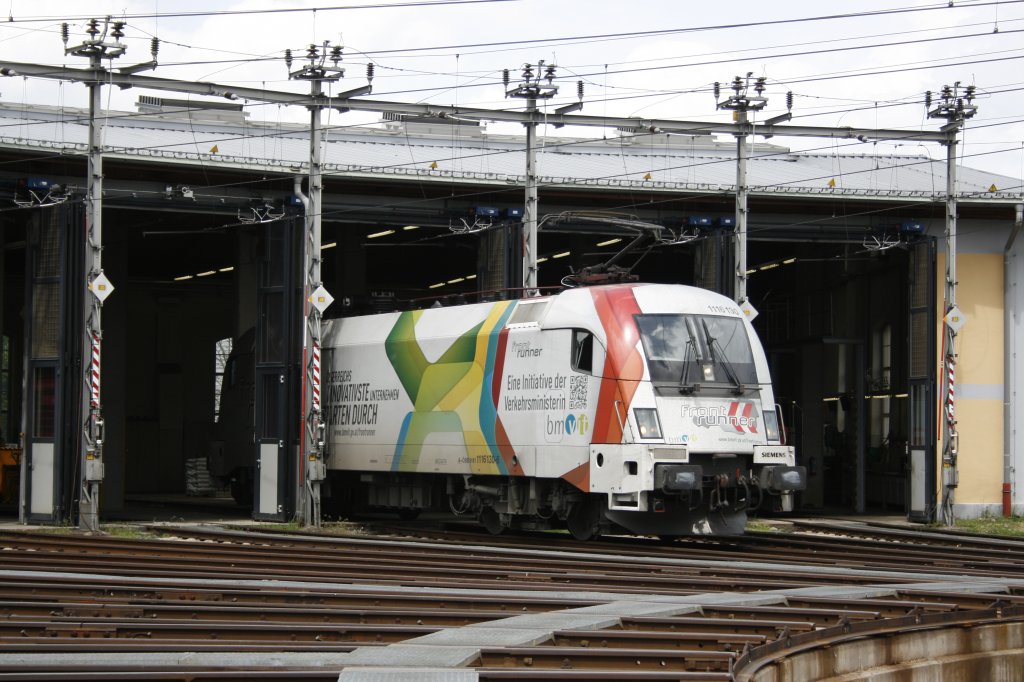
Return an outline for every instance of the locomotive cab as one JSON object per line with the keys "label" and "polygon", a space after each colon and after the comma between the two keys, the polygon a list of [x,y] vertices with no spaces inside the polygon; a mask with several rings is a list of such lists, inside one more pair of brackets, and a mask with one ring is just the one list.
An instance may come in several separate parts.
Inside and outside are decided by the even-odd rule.
{"label": "locomotive cab", "polygon": [[603,495],[604,518],[632,532],[668,536],[696,534],[741,534],[748,511],[760,508],[792,509],[793,493],[806,485],[805,469],[796,466],[794,448],[783,443],[765,356],[756,335],[736,304],[718,294],[686,287],[654,285],[633,287],[628,296],[607,294],[611,310],[602,326],[609,351],[603,380],[615,386],[599,403],[598,411],[608,402],[621,426],[621,438],[614,433],[595,436],[590,449],[589,492]]}

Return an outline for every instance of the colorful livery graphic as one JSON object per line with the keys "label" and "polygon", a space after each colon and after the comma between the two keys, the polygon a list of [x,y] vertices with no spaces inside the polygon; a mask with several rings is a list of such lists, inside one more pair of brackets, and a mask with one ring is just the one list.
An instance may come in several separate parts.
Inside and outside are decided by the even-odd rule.
{"label": "colorful livery graphic", "polygon": [[493,533],[508,527],[531,528],[566,527],[578,539],[613,531],[666,536],[742,533],[747,510],[765,505],[791,509],[793,491],[804,488],[804,468],[795,466],[793,448],[783,443],[764,353],[748,321],[733,301],[708,291],[679,285],[619,284],[567,290],[553,296],[338,319],[326,322],[323,337],[323,409],[330,492],[335,501],[397,510],[406,515],[442,509],[476,518]]}

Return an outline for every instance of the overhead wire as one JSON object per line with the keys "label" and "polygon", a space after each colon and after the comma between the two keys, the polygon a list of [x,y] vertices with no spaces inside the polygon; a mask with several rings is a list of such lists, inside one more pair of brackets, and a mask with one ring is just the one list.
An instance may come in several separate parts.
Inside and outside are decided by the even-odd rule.
{"label": "overhead wire", "polygon": [[[393,9],[455,5],[493,4],[511,2],[517,2],[521,0],[405,0],[391,3],[371,3],[338,5],[319,7],[293,7],[239,10],[212,10],[185,12],[121,13],[117,17],[124,20],[145,19],[167,20],[172,19],[214,17],[233,17],[250,15],[312,13],[319,12],[374,9]],[[7,23],[37,23],[57,20],[74,21],[87,21],[95,15],[66,16],[52,15],[14,18],[11,14]],[[1006,0],[1011,3],[1024,0]]]}
{"label": "overhead wire", "polygon": [[[821,17],[809,17],[805,20],[815,20]],[[161,16],[166,16],[165,14],[161,14]],[[937,4],[934,8],[938,8]],[[859,13],[861,14],[857,14],[857,15],[861,15],[864,13]],[[842,15],[843,16],[849,16],[847,15]],[[898,104],[892,104],[895,105],[900,105]],[[732,26],[736,26],[734,25],[729,25]],[[1005,32],[1008,33],[1012,33],[1010,32]],[[991,3],[987,3],[985,4],[989,4]],[[836,16],[840,16],[840,15],[836,15]],[[932,40],[934,39],[930,39],[928,40]],[[141,147],[139,148],[143,148],[145,147]],[[977,6],[977,2],[976,5],[974,6]],[[831,18],[831,15],[830,17],[827,18]],[[890,73],[892,72],[887,72]]]}
{"label": "overhead wire", "polygon": [[[610,36],[614,37],[641,38],[656,34],[713,30],[808,21],[818,21],[828,19],[844,19],[869,16],[874,16],[930,9],[949,9],[939,5],[928,7],[909,8],[842,14],[768,21],[718,25],[702,27],[690,27],[631,32],[615,34],[599,34],[595,36],[577,36],[552,39],[561,42],[570,42],[575,40]],[[986,36],[996,36],[1019,32],[1002,30],[997,32],[993,32],[926,38],[898,43],[883,43],[832,48],[825,50],[800,51],[775,55],[756,55],[748,58],[755,60],[808,55],[821,53],[894,46],[901,46],[918,43]],[[939,28],[927,28],[881,34],[878,36],[891,36],[906,35],[927,31],[944,30]],[[405,54],[410,51],[406,49],[401,51],[385,50],[368,50],[361,52],[368,56],[378,56],[398,52]],[[173,44],[195,49],[201,49],[244,55],[247,53],[230,52],[221,48],[202,48],[182,43],[167,42]],[[473,45],[446,45],[448,46],[418,48],[423,51],[446,49],[464,49]],[[529,40],[516,40],[498,44],[520,45],[538,42]],[[729,58],[706,63],[715,64],[742,61],[742,58]],[[678,66],[652,67],[647,68],[682,68],[703,63],[689,63]],[[986,24],[990,22],[977,22],[949,28],[962,28]],[[741,48],[740,52],[768,49],[775,49],[775,47],[761,47],[757,48]],[[289,11],[316,12],[318,8],[295,8]],[[791,47],[806,44],[817,44],[824,41],[816,41],[809,43],[791,43],[782,47]],[[168,62],[168,66],[190,65],[194,62]],[[246,55],[253,60],[265,60],[267,55]],[[860,39],[872,36],[859,36],[836,39],[842,41]],[[238,14],[260,13],[260,10],[240,10]],[[125,16],[147,18],[158,15],[141,15],[127,15]],[[633,73],[644,69],[624,70],[621,73]],[[966,6],[977,7],[993,3],[981,3]],[[711,54],[734,54],[736,50]],[[22,19],[11,23],[17,23],[32,20]],[[1003,0],[1011,2],[1024,2],[1024,0]],[[333,8],[319,8],[321,12]],[[195,13],[194,16],[203,16],[203,13]],[[1021,21],[1010,19],[1003,22]],[[194,63],[215,63],[210,61]],[[347,7],[335,9],[350,9]],[[610,73],[620,73],[616,70]],[[162,14],[165,18],[170,15]]]}
{"label": "overhead wire", "polygon": [[[606,37],[625,37],[648,38],[660,35],[671,35],[683,33],[697,33],[745,28],[758,28],[814,22],[874,17],[887,17],[906,14],[1021,4],[1024,0],[993,0],[973,2],[969,0],[962,0],[958,3],[938,2],[921,5],[810,16],[717,24],[709,24],[700,26],[617,33],[610,33],[563,37],[439,46],[420,49],[425,50],[449,50],[488,46],[559,42]],[[212,10],[191,12],[139,13],[123,13],[119,18],[126,20],[154,18],[164,20],[179,18],[226,17],[292,13],[309,13],[366,9],[383,9],[508,2],[515,2],[519,0],[421,0],[408,2],[353,4],[317,7],[303,7],[232,10]],[[88,21],[92,16],[50,16],[11,18],[9,24],[50,22],[59,20],[70,21]]]}
{"label": "overhead wire", "polygon": [[[971,64],[985,63],[990,60],[971,60],[959,62],[955,64],[934,64],[927,67],[917,67],[906,69],[887,69],[882,71],[866,72],[860,72],[853,74],[830,73],[785,80],[778,82],[788,84],[812,81],[818,79],[872,75],[880,73],[893,73],[903,70],[914,70],[922,68],[942,68],[950,66],[961,66]],[[614,99],[633,99],[639,97],[677,96],[681,93],[700,92],[701,88],[665,91],[645,95],[639,94],[634,94],[624,98]],[[397,90],[387,94],[406,94],[418,92],[443,91],[448,90],[452,86],[440,86],[442,87],[411,90]],[[967,36],[948,36],[923,39],[924,41],[947,40],[968,37],[979,37],[992,34],[974,34]],[[794,52],[783,55],[762,55],[751,58],[768,59],[776,57],[806,54],[812,54],[818,51]],[[698,63],[690,63],[651,68],[685,68]],[[851,46],[834,49],[838,50],[859,49],[869,49],[872,45],[866,46]],[[471,84],[461,84],[461,87],[482,87],[490,85],[489,83]],[[262,60],[273,58],[262,55],[255,58]],[[998,36],[1019,31],[1002,31]],[[843,17],[854,16],[849,13],[845,15],[833,15]],[[1021,57],[1016,56],[1005,59],[1016,59]],[[876,44],[875,47],[890,44]],[[722,63],[733,60],[721,60]],[[862,13],[867,16],[873,13]],[[806,20],[817,20],[813,17]],[[179,64],[188,64],[186,61]]]}

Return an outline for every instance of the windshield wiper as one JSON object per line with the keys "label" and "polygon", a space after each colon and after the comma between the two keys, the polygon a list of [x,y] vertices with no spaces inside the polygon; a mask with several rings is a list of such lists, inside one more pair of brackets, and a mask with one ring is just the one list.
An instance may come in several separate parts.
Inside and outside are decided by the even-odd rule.
{"label": "windshield wiper", "polygon": [[691,384],[687,382],[690,368],[690,359],[691,351],[694,346],[693,338],[689,338],[686,343],[686,347],[683,359],[683,368],[682,375],[680,379],[679,389],[680,393],[687,394],[692,394],[699,389],[700,385],[696,383]]}
{"label": "windshield wiper", "polygon": [[[718,361],[725,371],[728,378],[734,385],[734,394],[741,395],[746,389],[738,378],[733,366],[717,339],[710,332],[705,320],[701,320],[701,324],[704,330],[707,343],[712,362]],[[719,347],[716,354],[715,346]]]}

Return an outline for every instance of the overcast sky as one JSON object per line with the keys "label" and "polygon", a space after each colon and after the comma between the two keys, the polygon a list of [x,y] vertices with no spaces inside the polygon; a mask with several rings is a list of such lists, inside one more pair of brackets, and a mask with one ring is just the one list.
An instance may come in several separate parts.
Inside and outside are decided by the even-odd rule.
{"label": "overcast sky", "polygon": [[[64,56],[59,24],[70,23],[72,45],[83,41],[87,16],[125,17],[127,54],[114,62],[115,68],[149,60],[151,36],[161,39],[156,76],[308,93],[308,85],[288,81],[283,51],[290,47],[299,63],[310,42],[344,46],[345,75],[336,92],[366,84],[366,63],[375,63],[374,99],[494,108],[519,108],[523,102],[505,99],[501,70],[508,68],[517,82],[524,62],[556,62],[559,93],[549,107],[576,101],[578,80],[584,80],[584,114],[727,121],[729,112],[717,112],[711,84],[720,80],[725,97],[732,77],[749,73],[767,78],[769,104],[759,118],[785,112],[786,92],[793,92],[793,124],[934,129],[942,123],[926,117],[922,93],[959,81],[977,86],[978,114],[970,121],[961,146],[963,164],[1013,177],[1017,186],[1024,172],[1024,113],[1020,112],[1024,59],[1024,1],[948,0],[864,0],[840,3],[791,1],[771,3],[744,0],[716,3],[675,0],[518,0],[450,3],[373,0],[350,2],[175,0],[92,2],[7,0],[8,22],[0,22],[0,60],[85,67],[85,59]],[[85,85],[14,78],[0,79],[0,97],[7,102],[85,107]],[[943,157],[941,146],[775,138],[771,142],[824,153],[927,154]],[[304,110],[252,103],[246,106],[253,121],[307,120]],[[139,94],[173,97],[170,93],[106,90],[105,99],[113,109],[131,111]],[[333,114],[331,125],[373,122],[372,114]],[[588,129],[571,132],[587,135],[614,135],[614,131]],[[488,130],[508,130],[492,123]]]}

